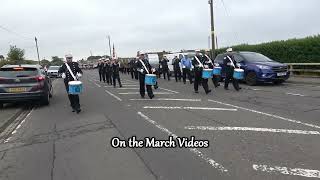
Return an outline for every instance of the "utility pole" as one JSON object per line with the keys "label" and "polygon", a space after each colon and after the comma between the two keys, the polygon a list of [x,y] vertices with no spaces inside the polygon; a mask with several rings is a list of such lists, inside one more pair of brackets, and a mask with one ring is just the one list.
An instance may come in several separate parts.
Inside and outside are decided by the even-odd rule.
{"label": "utility pole", "polygon": [[215,57],[215,34],[214,30],[215,32],[214,25],[214,11],[213,0],[209,0],[208,2],[210,5],[211,22],[211,33],[212,49],[211,54],[213,60]]}
{"label": "utility pole", "polygon": [[110,59],[112,57],[111,46],[110,35],[108,35],[109,47],[110,55]]}
{"label": "utility pole", "polygon": [[35,36],[35,40],[37,51],[38,61],[39,66],[40,64],[40,60],[38,47],[37,38]]}

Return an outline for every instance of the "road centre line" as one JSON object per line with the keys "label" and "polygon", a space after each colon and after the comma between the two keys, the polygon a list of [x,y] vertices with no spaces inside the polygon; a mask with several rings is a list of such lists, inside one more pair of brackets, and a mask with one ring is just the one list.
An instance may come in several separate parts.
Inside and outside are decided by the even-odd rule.
{"label": "road centre line", "polygon": [[96,83],[93,83],[100,88],[102,86]]}
{"label": "road centre line", "polygon": [[177,99],[163,98],[159,98],[157,99],[130,99],[130,101],[180,101],[195,102],[201,102],[201,99]]}
{"label": "road centre line", "polygon": [[104,91],[119,101],[122,101],[122,99],[117,96],[106,90]]}
{"label": "road centre line", "polygon": [[[138,92],[127,92],[125,93],[117,93],[119,94],[124,95],[128,95],[141,94]],[[161,92],[155,92],[152,94],[159,95],[164,94],[171,95],[169,94],[173,94],[175,93]]]}
{"label": "road centre line", "polygon": [[294,93],[285,93],[288,95],[298,96],[305,97],[305,95]]}
{"label": "road centre line", "polygon": [[279,173],[283,174],[288,175],[300,176],[305,177],[320,178],[320,172],[319,170],[315,170],[296,168],[292,168],[276,166],[261,165],[253,164],[253,169],[257,171],[259,171],[271,173]]}
{"label": "road centre line", "polygon": [[248,131],[265,132],[284,133],[293,134],[297,134],[314,135],[320,135],[320,132],[316,131],[310,131],[298,130],[280,129],[263,128],[245,127],[221,127],[203,126],[187,126],[183,129],[192,130],[200,130],[204,131],[208,130],[209,131]]}
{"label": "road centre line", "polygon": [[[228,170],[214,160],[208,157],[200,151],[198,149],[194,148],[189,148],[190,151],[195,154],[209,164],[213,167],[219,170],[220,171],[224,172],[228,172]],[[175,140],[176,139],[179,137],[173,133],[169,130],[157,123],[156,121],[152,120],[147,116],[140,112],[136,113],[148,122],[155,126],[163,132],[165,132],[168,136],[172,136]]]}
{"label": "road centre line", "polygon": [[243,110],[255,113],[260,114],[271,117],[279,119],[290,122],[294,123],[299,124],[310,127],[320,129],[320,126],[315,125],[308,123],[304,123],[300,121],[287,118],[271,114],[262,112],[261,111],[257,111],[255,110],[242,107],[229,104],[213,100],[208,99],[208,101],[223,105],[232,107]]}
{"label": "road centre line", "polygon": [[208,110],[223,111],[237,111],[237,109],[233,109],[221,108],[216,108],[200,107],[182,107],[178,106],[176,107],[160,106],[145,106],[144,109],[171,109],[169,110],[176,109],[181,109],[196,110]]}

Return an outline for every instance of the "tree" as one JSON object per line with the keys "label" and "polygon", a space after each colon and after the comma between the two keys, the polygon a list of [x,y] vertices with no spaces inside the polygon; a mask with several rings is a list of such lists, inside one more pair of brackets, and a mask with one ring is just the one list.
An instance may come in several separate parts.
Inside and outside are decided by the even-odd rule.
{"label": "tree", "polygon": [[22,64],[24,60],[25,51],[22,49],[18,48],[15,46],[10,46],[10,49],[7,55],[8,56],[8,60],[9,60],[11,64]]}
{"label": "tree", "polygon": [[64,63],[62,58],[60,58],[57,56],[52,56],[52,60],[50,64],[50,65],[55,66],[60,66]]}
{"label": "tree", "polygon": [[44,59],[42,60],[41,60],[40,64],[43,66],[48,66],[46,67],[50,66],[50,61],[48,60]]}

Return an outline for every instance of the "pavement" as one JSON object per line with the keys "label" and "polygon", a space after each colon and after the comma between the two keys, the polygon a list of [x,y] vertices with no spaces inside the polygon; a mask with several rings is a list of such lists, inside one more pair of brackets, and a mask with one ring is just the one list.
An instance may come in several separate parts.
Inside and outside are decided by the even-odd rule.
{"label": "pavement", "polygon": [[296,76],[292,76],[288,79],[287,83],[302,84],[309,84],[320,85],[320,77],[310,77]]}
{"label": "pavement", "polygon": [[[201,86],[199,95],[194,93],[192,85],[163,80],[158,80],[160,88],[155,91],[155,99],[140,99],[138,82],[127,75],[121,75],[124,88],[114,88],[98,81],[98,76],[96,70],[87,70],[83,76],[84,92],[80,98],[83,111],[79,114],[72,113],[67,98],[63,83],[59,80],[54,82],[55,93],[50,105],[45,107],[34,107],[9,138],[0,144],[0,179],[17,179],[66,180],[73,179],[82,180],[95,179],[99,180],[112,179],[148,180],[153,179],[193,180],[210,179],[237,179],[241,180],[254,179],[279,179],[283,180],[320,178],[320,124],[319,120],[320,108],[320,86],[303,84],[297,84],[289,82],[282,85],[264,85],[251,87],[241,84],[243,88],[239,93],[230,86],[230,91],[226,91],[221,87],[214,89],[211,80],[209,84],[213,92],[207,96]],[[153,137],[157,140],[168,140],[169,136],[177,141],[184,137],[191,139],[192,135],[197,142],[208,142],[210,147],[194,147],[191,140],[188,147],[162,148],[120,148],[111,147],[112,138],[117,137],[122,140],[127,140],[134,136],[139,140]]]}

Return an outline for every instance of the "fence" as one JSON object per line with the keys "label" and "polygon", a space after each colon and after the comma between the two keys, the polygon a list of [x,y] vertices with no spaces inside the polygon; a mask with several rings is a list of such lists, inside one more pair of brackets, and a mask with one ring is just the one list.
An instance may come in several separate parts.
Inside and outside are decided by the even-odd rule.
{"label": "fence", "polygon": [[287,63],[285,64],[289,66],[289,70],[292,74],[297,75],[307,75],[316,76],[320,76],[320,63]]}

